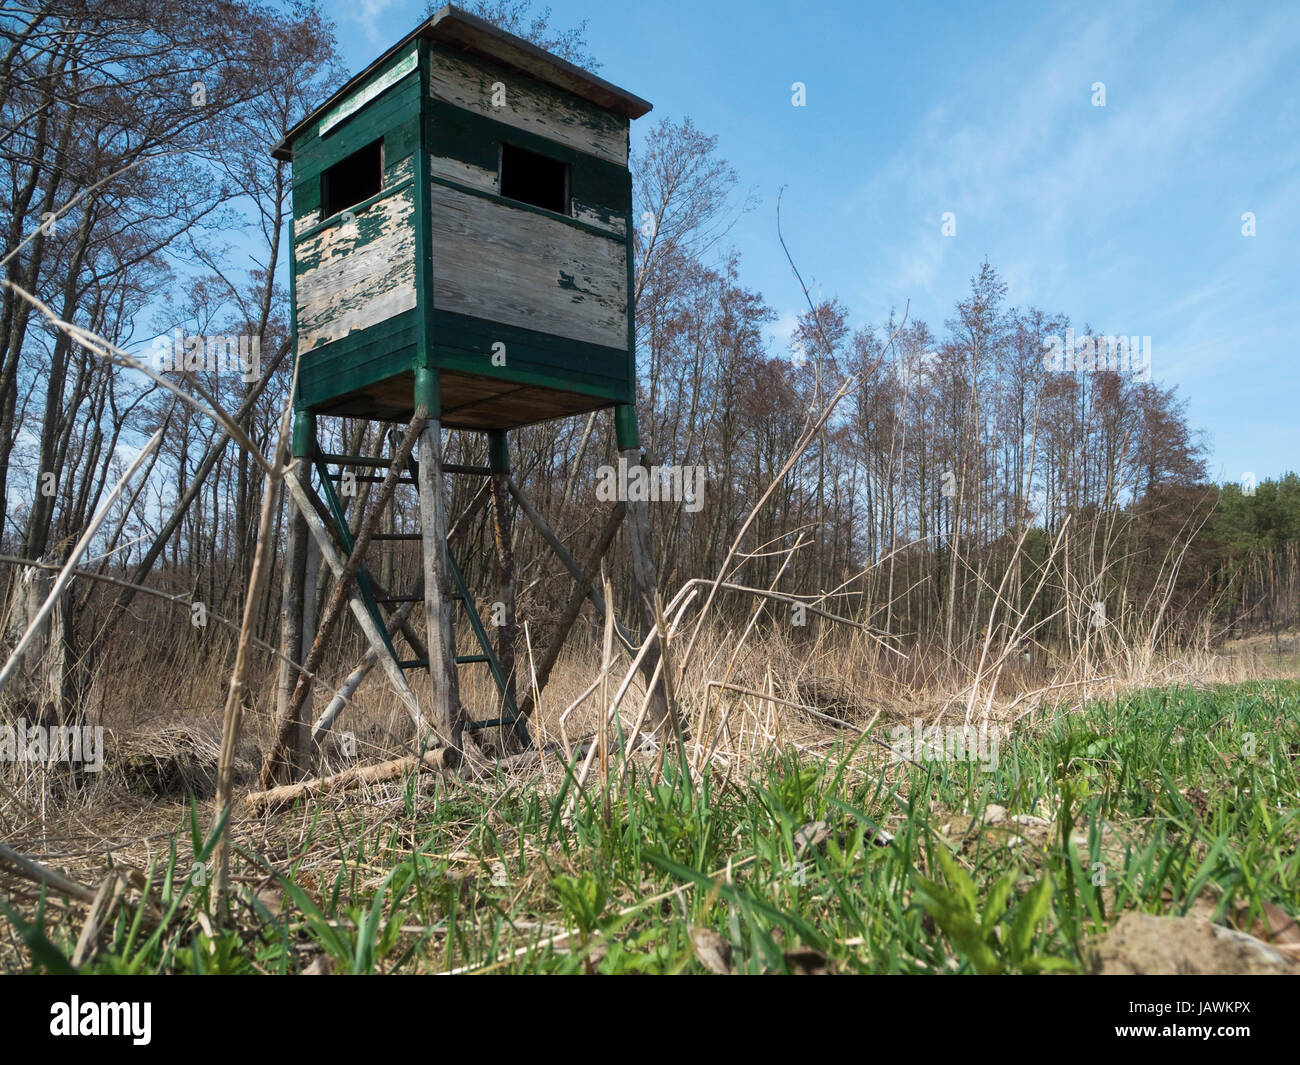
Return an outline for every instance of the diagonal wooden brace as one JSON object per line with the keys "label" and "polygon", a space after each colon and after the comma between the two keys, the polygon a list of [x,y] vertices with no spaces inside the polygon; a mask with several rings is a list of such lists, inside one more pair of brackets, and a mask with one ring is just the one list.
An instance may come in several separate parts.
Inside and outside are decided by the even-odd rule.
{"label": "diagonal wooden brace", "polygon": [[[399,665],[388,650],[384,638],[358,592],[352,589],[349,593],[349,605],[367,640],[376,651],[379,661],[395,688],[415,727],[418,745],[423,747],[432,739],[433,729],[424,715],[416,696]],[[314,507],[307,489],[300,482],[296,466],[285,473],[285,482],[298,509],[306,517],[309,530],[320,546],[322,558],[337,578],[342,578],[346,565]]]}
{"label": "diagonal wooden brace", "polygon": [[315,673],[323,658],[328,640],[338,619],[382,513],[387,506],[417,440],[427,421],[427,410],[421,408],[416,411],[396,452],[383,483],[362,523],[353,549],[346,561],[322,617],[304,666],[305,673],[300,675],[290,700],[276,724],[276,739],[269,757],[264,761],[260,778],[263,787],[268,787],[288,768],[286,756],[291,746],[299,714],[311,689],[310,675]]}
{"label": "diagonal wooden brace", "polygon": [[520,713],[524,716],[530,715],[535,706],[535,699],[545,687],[569,632],[576,620],[599,570],[601,560],[608,551],[619,528],[623,523],[628,505],[620,501],[613,509],[585,567],[580,572],[569,600],[557,626],[556,632],[536,671],[535,689],[528,691],[520,705]]}
{"label": "diagonal wooden brace", "polygon": [[[311,728],[311,742],[313,747],[319,745],[350,699],[380,659],[373,647],[368,649]],[[425,641],[416,634],[408,619],[416,604],[409,601],[400,605],[389,617],[387,628],[390,638],[400,631],[410,645],[416,658],[428,659]],[[463,535],[472,521],[489,497],[488,485],[485,483],[452,527],[448,535],[449,545],[454,545]],[[422,595],[423,583],[421,578],[413,593]]]}
{"label": "diagonal wooden brace", "polygon": [[[582,580],[582,568],[512,477],[507,477],[507,487],[523,512],[575,580]],[[585,593],[603,621],[606,615],[607,607],[604,597],[594,583],[589,583]],[[635,653],[639,643],[621,622],[614,618],[615,630],[624,646],[630,652]]]}

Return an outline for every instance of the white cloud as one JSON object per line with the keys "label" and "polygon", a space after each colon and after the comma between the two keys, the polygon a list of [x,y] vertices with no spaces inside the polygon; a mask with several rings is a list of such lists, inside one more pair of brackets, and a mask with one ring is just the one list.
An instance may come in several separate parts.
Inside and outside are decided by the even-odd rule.
{"label": "white cloud", "polygon": [[799,313],[793,310],[784,310],[779,313],[775,321],[768,327],[767,336],[769,347],[773,350],[773,354],[782,357],[787,355],[798,323]]}
{"label": "white cloud", "polygon": [[[341,21],[353,23],[361,26],[368,40],[377,43],[390,43],[390,39],[393,35],[380,27],[379,22],[395,4],[396,0],[353,0],[353,2],[339,5],[339,16]],[[415,22],[415,16],[410,21]],[[423,13],[422,6],[419,13]]]}

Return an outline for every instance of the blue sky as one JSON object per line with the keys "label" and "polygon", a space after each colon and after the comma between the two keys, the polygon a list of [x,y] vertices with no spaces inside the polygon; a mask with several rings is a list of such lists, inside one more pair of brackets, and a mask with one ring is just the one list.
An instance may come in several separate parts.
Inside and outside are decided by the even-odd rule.
{"label": "blue sky", "polygon": [[[773,351],[803,303],[776,239],[776,194],[784,186],[783,229],[804,277],[849,307],[854,325],[878,323],[905,304],[937,332],[986,256],[1003,274],[1010,303],[1068,314],[1077,330],[1152,337],[1152,376],[1188,400],[1191,423],[1206,432],[1212,477],[1235,481],[1247,470],[1261,479],[1300,467],[1300,262],[1300,6],[1294,3],[1081,5],[714,2],[647,0],[620,6],[586,0],[551,0],[554,24],[564,28],[588,19],[588,38],[604,77],[652,101],[656,110],[633,126],[643,134],[660,117],[688,117],[712,135],[758,205],[739,219],[728,239],[742,257],[742,279],[780,314]],[[427,8],[424,0],[327,0],[349,70],[356,71],[417,24]],[[791,106],[791,85],[805,82],[807,106]],[[940,235],[944,211],[956,216],[956,236]],[[1242,236],[1244,212],[1255,214],[1256,236]],[[1105,83],[1106,106],[1092,106],[1095,82]]]}

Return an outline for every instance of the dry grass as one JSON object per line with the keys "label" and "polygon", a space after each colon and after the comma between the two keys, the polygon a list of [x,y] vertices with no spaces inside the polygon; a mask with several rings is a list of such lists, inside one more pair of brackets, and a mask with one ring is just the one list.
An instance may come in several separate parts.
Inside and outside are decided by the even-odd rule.
{"label": "dry grass", "polygon": [[[676,695],[687,738],[685,753],[693,771],[743,777],[749,764],[787,746],[814,753],[870,730],[879,737],[896,724],[961,722],[976,678],[940,685],[941,665],[919,666],[917,649],[905,663],[862,635],[829,628],[795,642],[769,626],[757,626],[740,645],[731,626],[703,629]],[[151,857],[150,838],[171,832],[190,795],[208,804],[215,793],[227,648],[216,648],[193,669],[119,670],[95,685],[112,696],[98,700],[91,723],[105,727],[103,772],[78,777],[28,764],[0,764],[0,821],[5,837],[40,861],[42,854],[71,871],[67,860],[79,855],[90,881],[111,854],[143,867]],[[1124,661],[1102,663],[1086,676],[1044,661],[1013,661],[999,672],[991,699],[981,692],[982,719],[1007,727],[1030,725],[1043,708],[1068,709],[1144,687],[1225,683],[1300,676],[1300,633],[1236,640],[1211,653],[1190,651],[1152,659],[1144,673],[1123,672]],[[529,724],[537,746],[570,752],[599,733],[599,679],[603,671],[599,648],[578,638],[565,650]],[[320,749],[320,774],[408,753],[411,725],[401,703],[376,673],[361,689]],[[269,670],[256,682],[235,776],[245,790],[253,788],[260,759],[272,737],[274,674]],[[628,681],[616,718],[607,714],[610,743],[628,742],[644,699],[644,687],[624,654],[607,665],[610,692]],[[496,717],[497,694],[486,668],[462,668],[462,696],[472,718]],[[401,790],[384,784],[365,802],[337,798],[329,806],[364,808]],[[541,778],[563,779],[558,764],[550,763]],[[479,733],[490,750],[496,729]],[[341,657],[340,677],[354,660],[351,654]]]}

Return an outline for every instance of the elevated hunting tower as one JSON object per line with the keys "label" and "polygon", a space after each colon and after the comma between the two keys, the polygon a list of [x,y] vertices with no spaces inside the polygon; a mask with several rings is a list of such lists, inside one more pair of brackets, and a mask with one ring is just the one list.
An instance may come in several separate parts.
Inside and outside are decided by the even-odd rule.
{"label": "elevated hunting tower", "polygon": [[[459,753],[461,728],[510,724],[524,743],[531,698],[516,700],[513,670],[515,631],[510,537],[511,499],[535,522],[577,581],[573,619],[586,598],[607,609],[591,578],[626,517],[644,629],[652,631],[654,574],[643,502],[616,505],[595,557],[582,567],[567,552],[510,477],[506,431],[540,421],[613,407],[620,453],[641,461],[637,431],[632,269],[632,193],[628,166],[630,121],[650,111],[649,103],[474,16],[448,5],[392,47],[286,134],[272,154],[292,164],[292,307],[298,365],[293,450],[299,461],[286,480],[297,509],[286,570],[285,653],[314,672],[327,630],[346,599],[422,735]],[[442,478],[446,472],[482,476],[494,511],[498,595],[507,615],[493,647],[449,549]],[[407,433],[390,459],[322,453],[316,439],[316,418],[328,414],[407,424]],[[378,587],[362,556],[371,542],[384,539],[419,539],[423,553],[423,591],[403,596]],[[268,759],[265,779],[310,755],[305,709],[310,681],[282,673],[278,758]],[[459,701],[456,665],[467,661],[489,665],[501,695],[496,718],[468,722]],[[316,635],[301,602],[309,534],[339,580]],[[400,482],[419,486],[421,532],[380,534],[375,518]],[[377,490],[356,534],[351,530],[334,485],[348,466],[368,468]],[[488,432],[488,467],[448,466],[441,461],[443,427]],[[455,656],[451,607],[464,603],[481,653]],[[433,712],[427,719],[405,672],[428,668]],[[429,629],[426,647],[404,618],[423,601]],[[392,642],[400,631],[414,654],[404,660]],[[313,732],[317,739],[333,720],[328,710]],[[574,621],[565,612],[555,650]],[[644,665],[658,661],[654,643]]]}
{"label": "elevated hunting tower", "polygon": [[300,364],[299,411],[408,421],[421,370],[428,371],[441,399],[429,407],[445,427],[496,430],[635,401],[631,295],[631,187],[628,165],[630,120],[649,112],[650,104],[472,16],[447,6],[379,58],[286,135],[274,154],[293,163],[293,308]]}

